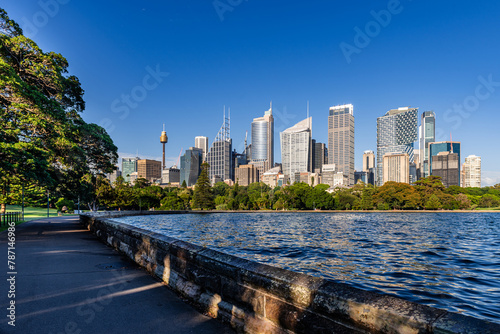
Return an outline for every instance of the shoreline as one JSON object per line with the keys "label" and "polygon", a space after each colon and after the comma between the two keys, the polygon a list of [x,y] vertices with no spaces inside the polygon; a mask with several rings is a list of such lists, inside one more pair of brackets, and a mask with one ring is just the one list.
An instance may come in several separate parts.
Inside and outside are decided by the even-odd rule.
{"label": "shoreline", "polygon": [[[500,210],[190,210],[187,212],[194,213],[500,213]],[[170,212],[169,210],[164,212]]]}

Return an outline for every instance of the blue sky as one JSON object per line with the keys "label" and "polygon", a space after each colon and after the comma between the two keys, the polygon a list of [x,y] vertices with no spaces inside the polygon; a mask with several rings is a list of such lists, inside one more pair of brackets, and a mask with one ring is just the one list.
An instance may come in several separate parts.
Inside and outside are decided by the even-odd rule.
{"label": "blue sky", "polygon": [[34,39],[44,51],[57,51],[68,59],[71,73],[79,77],[85,90],[86,109],[83,119],[107,127],[122,156],[135,156],[137,149],[141,157],[161,159],[160,133],[165,122],[168,136],[167,155],[171,165],[176,161],[180,150],[194,146],[194,136],[207,135],[211,143],[221,126],[223,107],[231,108],[231,132],[234,147],[241,151],[245,135],[253,118],[262,116],[272,99],[275,115],[275,157],[280,162],[279,132],[305,118],[307,101],[313,118],[313,138],[327,143],[327,119],[329,106],[353,103],[356,126],[355,141],[357,170],[362,166],[361,158],[364,150],[376,150],[376,119],[390,109],[405,106],[419,107],[420,112],[434,109],[437,119],[438,139],[447,140],[451,136],[462,143],[462,159],[471,154],[482,156],[483,185],[500,184],[500,157],[498,153],[500,114],[500,3],[491,1],[464,2],[415,0],[387,1],[317,1],[308,3],[296,1],[225,0],[209,1],[116,1],[96,2],[69,0],[5,1],[1,5],[24,29],[26,35]]}

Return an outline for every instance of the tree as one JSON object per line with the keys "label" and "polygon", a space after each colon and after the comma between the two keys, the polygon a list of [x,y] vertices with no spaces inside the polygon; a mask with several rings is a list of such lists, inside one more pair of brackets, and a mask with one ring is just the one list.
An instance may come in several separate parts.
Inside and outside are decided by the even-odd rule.
{"label": "tree", "polygon": [[[10,19],[4,10],[0,8],[0,180],[2,211],[4,211],[11,185],[25,185],[35,184],[43,188],[62,193],[66,199],[83,190],[96,191],[98,174],[111,172],[117,159],[117,149],[104,129],[98,125],[85,123],[79,114],[86,108],[79,80],[74,76],[66,76],[68,63],[62,55],[52,52],[43,52],[34,41],[24,36],[22,30],[17,23]],[[80,187],[80,178],[89,173],[92,177]]]}
{"label": "tree", "polygon": [[323,184],[318,184],[309,192],[309,196],[307,197],[306,204],[308,209],[315,209],[328,210],[334,208],[334,201],[333,196],[326,191],[330,186]]}
{"label": "tree", "polygon": [[291,195],[291,206],[292,208],[300,210],[307,209],[307,199],[312,189],[311,188],[308,184],[301,182],[297,182],[292,185],[289,188]]}
{"label": "tree", "polygon": [[193,198],[193,207],[202,209],[212,209],[215,207],[214,203],[214,199],[209,179],[208,174],[209,164],[205,162],[201,165],[201,172],[199,177],[195,186]]}
{"label": "tree", "polygon": [[436,210],[440,208],[441,208],[441,203],[438,198],[434,193],[425,204],[425,208],[429,210]]}
{"label": "tree", "polygon": [[455,198],[457,202],[459,210],[460,209],[470,209],[472,204],[469,198],[464,194],[458,194]]}
{"label": "tree", "polygon": [[483,195],[479,201],[478,206],[482,208],[487,208],[496,207],[500,205],[500,198],[490,194],[485,194],[487,195]]}
{"label": "tree", "polygon": [[212,189],[213,189],[213,192],[214,196],[229,196],[230,186],[224,182],[217,182]]}
{"label": "tree", "polygon": [[172,193],[168,193],[166,197],[161,201],[161,210],[181,210],[185,209],[183,200],[179,197],[177,195],[175,192],[170,192]]}
{"label": "tree", "polygon": [[374,207],[374,203],[373,199],[375,191],[374,186],[370,184],[369,185],[365,185],[365,186],[362,190],[361,198],[360,203],[360,209],[365,210],[372,210]]}
{"label": "tree", "polygon": [[335,209],[340,210],[348,210],[352,208],[355,204],[355,203],[358,198],[354,195],[350,193],[349,189],[342,189],[337,191],[335,195]]}

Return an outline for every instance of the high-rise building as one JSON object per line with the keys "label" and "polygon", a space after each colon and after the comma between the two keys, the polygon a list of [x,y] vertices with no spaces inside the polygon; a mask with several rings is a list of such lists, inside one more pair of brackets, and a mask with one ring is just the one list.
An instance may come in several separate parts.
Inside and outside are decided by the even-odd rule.
{"label": "high-rise building", "polygon": [[224,110],[223,123],[207,155],[207,161],[210,166],[209,169],[209,177],[213,185],[218,180],[224,181],[229,179],[234,180],[233,154],[232,151],[232,141],[230,137],[230,114],[227,118]]}
{"label": "high-rise building", "polygon": [[138,178],[144,178],[150,182],[154,182],[162,177],[161,173],[162,167],[162,162],[154,160],[146,159],[142,159],[137,161],[137,168]]}
{"label": "high-rise building", "polygon": [[431,165],[432,175],[441,177],[441,181],[446,188],[452,185],[460,186],[460,172],[459,153],[453,153],[450,151],[443,151],[445,152],[440,152],[436,155],[431,155]]}
{"label": "high-rise building", "polygon": [[[461,150],[461,142],[444,141],[442,142],[432,142],[428,144],[429,150],[429,175],[433,175],[442,176],[442,172],[435,172],[434,167],[432,161],[432,157],[437,155],[442,152],[447,152],[454,153],[458,155],[458,173],[457,180],[449,179],[452,181],[447,181],[448,186],[451,185],[460,185],[460,172]],[[445,158],[441,158],[436,161],[441,161]],[[446,157],[448,158],[452,159],[452,157]],[[443,184],[445,183],[443,179]]]}
{"label": "high-rise building", "polygon": [[426,177],[430,175],[429,168],[430,159],[429,152],[429,143],[435,142],[435,115],[433,111],[424,111],[421,116],[421,124],[419,128],[419,148],[420,154],[419,158],[420,166],[421,171],[420,172],[422,177]]}
{"label": "high-rise building", "polygon": [[375,153],[370,150],[366,150],[368,151],[364,151],[363,158],[363,168],[362,172],[366,174],[362,175],[360,172],[358,175],[358,179],[356,179],[356,174],[355,176],[355,180],[356,184],[358,181],[356,180],[360,179],[365,183],[375,185],[375,180],[376,162]]}
{"label": "high-rise building", "polygon": [[389,110],[384,116],[377,118],[377,169],[376,171],[377,185],[381,186],[384,182],[384,155],[392,153],[404,153],[408,154],[409,162],[413,164],[414,158],[414,143],[418,137],[418,108],[413,108],[406,107]]}
{"label": "high-rise building", "polygon": [[278,166],[272,168],[267,171],[261,176],[259,176],[260,181],[273,188],[280,185],[278,183],[280,176],[284,176],[281,172],[281,168],[282,167]]}
{"label": "high-rise building", "polygon": [[183,181],[186,181],[186,185],[189,187],[195,185],[201,172],[201,167],[203,154],[203,150],[199,148],[191,147],[187,150],[186,149],[184,156],[181,156],[180,163],[180,177],[179,182],[182,186]]}
{"label": "high-rise building", "polygon": [[161,184],[179,184],[180,182],[180,169],[179,169],[175,167],[169,167],[171,168],[166,168],[162,170],[162,175]]}
{"label": "high-rise building", "polygon": [[272,113],[272,103],[271,101],[270,109],[266,111],[263,117],[255,118],[251,124],[251,141],[252,139],[251,163],[255,165],[259,170],[261,176],[264,172],[273,167],[274,163],[274,119]]}
{"label": "high-rise building", "polygon": [[195,148],[203,149],[202,150],[203,153],[202,156],[203,161],[206,161],[208,150],[208,137],[202,136],[196,136],[195,139]]}
{"label": "high-rise building", "polygon": [[242,165],[235,169],[235,178],[239,185],[243,186],[247,186],[251,184],[252,183],[258,182],[259,178],[259,172],[257,168],[253,165],[250,164],[246,165]]}
{"label": "high-rise building", "polygon": [[356,184],[361,181],[362,182],[366,184],[368,183],[368,172],[362,171],[355,171],[355,184]]}
{"label": "high-rise building", "polygon": [[465,162],[462,166],[462,187],[481,187],[481,157],[473,155],[471,155],[465,158]]}
{"label": "high-rise building", "polygon": [[410,183],[410,168],[409,155],[406,153],[388,153],[383,156],[383,183],[390,181],[398,182],[403,183]]}
{"label": "high-rise building", "polygon": [[337,171],[335,164],[323,164],[323,170],[321,174],[321,183],[326,184],[333,188],[340,187],[344,187],[348,186],[349,179],[347,175],[342,172]]}
{"label": "high-rise building", "polygon": [[363,171],[368,172],[370,169],[375,168],[376,164],[375,163],[375,155],[373,151],[369,150],[365,151],[364,150],[363,159]]}
{"label": "high-rise building", "polygon": [[125,182],[130,182],[130,175],[135,172],[137,172],[137,161],[141,158],[135,157],[137,158],[122,158],[122,175],[124,179]]}
{"label": "high-rise building", "polygon": [[324,143],[316,142],[316,140],[312,139],[312,146],[311,144],[312,152],[312,166],[311,170],[316,173],[321,173],[321,172],[323,165],[328,163],[328,152],[325,144]]}
{"label": "high-rise building", "polygon": [[113,185],[116,181],[118,177],[122,176],[122,174],[118,167],[116,170],[115,170],[111,173],[106,176],[106,177],[110,182],[111,185]]}
{"label": "high-rise building", "polygon": [[311,155],[312,117],[309,117],[293,126],[280,133],[282,164],[282,169],[284,174],[290,177],[291,183],[295,182],[295,172],[306,172],[310,171],[311,165]]}
{"label": "high-rise building", "polygon": [[328,127],[328,154],[329,164],[335,164],[338,171],[343,173],[348,177],[349,185],[354,185],[354,124],[353,105],[350,104],[331,107],[329,110]]}

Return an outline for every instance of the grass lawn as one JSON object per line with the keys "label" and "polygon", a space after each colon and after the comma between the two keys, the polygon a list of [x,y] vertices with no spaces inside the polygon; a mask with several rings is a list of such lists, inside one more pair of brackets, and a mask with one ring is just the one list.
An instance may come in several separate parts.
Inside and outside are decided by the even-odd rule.
{"label": "grass lawn", "polygon": [[[43,218],[47,218],[47,208],[33,207],[24,207],[24,221],[29,221]],[[22,211],[21,206],[13,205],[7,205],[7,212],[18,212]],[[57,210],[50,208],[49,211],[49,217],[58,217]],[[0,232],[8,228],[6,226],[0,226]],[[72,215],[70,214],[63,214],[66,215]],[[20,224],[19,222],[15,225]]]}

